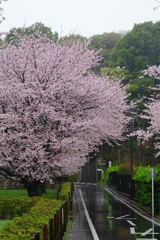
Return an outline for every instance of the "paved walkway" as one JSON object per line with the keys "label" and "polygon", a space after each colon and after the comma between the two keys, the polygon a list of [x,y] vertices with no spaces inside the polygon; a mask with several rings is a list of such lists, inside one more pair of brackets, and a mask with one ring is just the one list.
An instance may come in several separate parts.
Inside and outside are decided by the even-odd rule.
{"label": "paved walkway", "polygon": [[73,222],[72,226],[72,230],[69,236],[70,238],[70,240],[93,240],[92,234],[89,227],[85,214],[83,206],[81,200],[80,194],[78,190],[76,189],[73,194],[73,209],[72,213],[70,217]]}

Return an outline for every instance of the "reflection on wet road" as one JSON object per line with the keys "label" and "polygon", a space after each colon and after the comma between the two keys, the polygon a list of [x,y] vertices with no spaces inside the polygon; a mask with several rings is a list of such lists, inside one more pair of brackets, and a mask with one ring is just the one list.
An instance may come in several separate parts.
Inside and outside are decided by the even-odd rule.
{"label": "reflection on wet road", "polygon": [[82,190],[81,191],[91,219],[100,240],[156,240],[160,240],[160,226],[155,225],[151,222],[143,218],[136,213],[131,209],[127,207],[109,194],[103,187],[96,185],[86,185],[80,184],[76,187]]}

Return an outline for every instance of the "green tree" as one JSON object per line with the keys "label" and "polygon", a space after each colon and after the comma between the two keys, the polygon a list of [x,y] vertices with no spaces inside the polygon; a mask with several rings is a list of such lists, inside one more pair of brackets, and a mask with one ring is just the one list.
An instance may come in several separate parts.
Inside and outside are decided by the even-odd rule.
{"label": "green tree", "polygon": [[92,49],[100,50],[100,55],[102,55],[102,60],[98,68],[99,72],[102,67],[108,67],[110,59],[110,56],[112,51],[115,46],[120,40],[122,38],[122,34],[120,33],[110,32],[112,33],[104,33],[100,35],[100,34],[92,36],[91,40],[91,44],[89,48]]}
{"label": "green tree", "polygon": [[56,32],[53,33],[50,27],[45,26],[44,24],[40,22],[35,22],[37,23],[30,25],[32,26],[21,28],[12,28],[7,35],[5,40],[8,42],[15,42],[16,36],[16,35],[20,35],[21,33],[22,37],[24,35],[32,35],[34,33],[38,32],[42,34],[42,35],[46,35],[49,39],[53,39],[58,40],[58,33]]}
{"label": "green tree", "polygon": [[[117,44],[111,54],[110,61],[110,66],[114,67],[118,66],[123,67],[125,66],[130,72],[135,73],[140,70],[145,69],[146,69],[148,64],[149,65],[159,64],[160,57],[159,54],[160,47],[159,43],[160,35],[160,22],[155,23],[151,22],[144,22],[146,23],[139,24],[135,24],[133,29],[124,36]],[[134,78],[134,73],[133,76]]]}

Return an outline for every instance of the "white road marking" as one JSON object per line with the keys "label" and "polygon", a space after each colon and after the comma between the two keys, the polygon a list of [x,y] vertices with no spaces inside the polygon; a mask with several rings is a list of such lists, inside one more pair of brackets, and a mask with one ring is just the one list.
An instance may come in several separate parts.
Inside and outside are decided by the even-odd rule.
{"label": "white road marking", "polygon": [[136,228],[132,227],[130,229],[130,233],[132,234],[136,234],[135,229]]}
{"label": "white road marking", "polygon": [[84,210],[88,223],[90,227],[90,229],[92,233],[94,240],[99,240],[99,238],[95,229],[91,220],[86,206],[82,193],[80,189],[79,190],[79,191],[81,198],[82,203]]}
{"label": "white road marking", "polygon": [[112,194],[114,193],[107,188],[105,186],[104,189],[108,192],[115,198],[126,206],[130,208],[131,209],[140,216],[149,221],[155,224],[155,225],[160,226],[160,223],[156,221],[153,220],[153,219],[146,216],[139,211],[137,210],[128,203],[125,203],[127,202],[121,199],[123,198],[115,196],[115,194]]}
{"label": "white road marking", "polygon": [[151,238],[138,238],[135,240],[157,240],[159,239]]}
{"label": "white road marking", "polygon": [[151,228],[149,229],[145,232],[144,233],[140,232],[135,232],[135,228],[133,227],[130,228],[130,233],[133,234],[138,234],[142,236],[145,236],[149,234],[160,234],[152,231],[154,230]]}
{"label": "white road marking", "polygon": [[160,234],[152,231],[155,231],[151,228],[146,231],[147,232],[142,233],[141,237],[142,236],[145,236],[149,234]]}
{"label": "white road marking", "polygon": [[127,220],[128,223],[133,226],[136,226],[136,224],[129,220]]}
{"label": "white road marking", "polygon": [[[130,216],[130,214],[124,215],[124,216],[120,216],[120,217],[115,218],[116,220],[119,220],[120,219],[120,220],[135,219],[135,218],[128,218]],[[126,218],[127,217],[127,218]]]}

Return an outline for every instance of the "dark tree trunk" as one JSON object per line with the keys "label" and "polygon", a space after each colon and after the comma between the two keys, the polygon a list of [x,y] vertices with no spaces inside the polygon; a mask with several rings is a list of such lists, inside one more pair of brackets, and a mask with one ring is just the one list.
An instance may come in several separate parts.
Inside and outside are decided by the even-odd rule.
{"label": "dark tree trunk", "polygon": [[46,193],[46,181],[42,183],[41,184],[41,189],[42,193]]}
{"label": "dark tree trunk", "polygon": [[27,188],[28,195],[29,197],[38,196],[42,196],[42,192],[41,185],[40,181],[33,180],[32,182],[27,182],[29,183],[25,184],[26,190]]}

